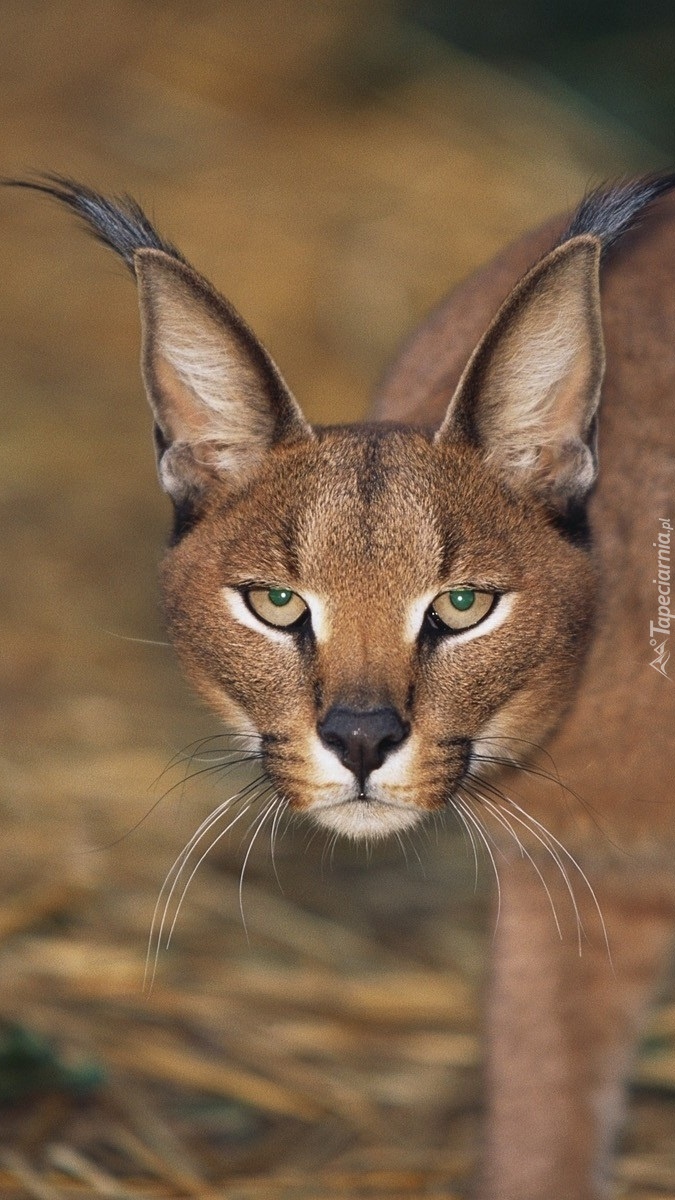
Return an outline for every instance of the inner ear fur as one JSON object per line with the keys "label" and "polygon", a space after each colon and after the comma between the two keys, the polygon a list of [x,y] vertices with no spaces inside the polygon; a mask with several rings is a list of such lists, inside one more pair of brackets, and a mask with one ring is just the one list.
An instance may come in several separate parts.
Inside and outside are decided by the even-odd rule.
{"label": "inner ear fur", "polygon": [[471,357],[448,408],[447,415],[436,436],[439,442],[461,438],[477,446],[489,462],[518,490],[534,490],[548,503],[562,510],[584,501],[597,473],[596,432],[598,406],[604,370],[604,351],[600,314],[599,277],[600,242],[592,236],[581,236],[564,243],[535,265],[510,294]]}
{"label": "inner ear fur", "polygon": [[146,390],[154,414],[159,476],[164,488],[178,504],[205,491],[216,479],[226,479],[239,486],[253,474],[273,445],[314,436],[270,356],[234,308],[190,266],[156,249],[142,249],[134,255],[142,328],[142,369]]}

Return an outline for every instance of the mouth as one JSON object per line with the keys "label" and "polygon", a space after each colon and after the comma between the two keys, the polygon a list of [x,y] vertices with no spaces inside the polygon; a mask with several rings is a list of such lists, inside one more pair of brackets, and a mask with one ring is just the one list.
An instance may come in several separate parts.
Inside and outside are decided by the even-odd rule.
{"label": "mouth", "polygon": [[309,810],[314,820],[324,828],[347,837],[354,841],[367,841],[380,840],[388,836],[411,828],[421,820],[424,811],[414,805],[381,799],[365,790],[357,795],[343,799],[317,802]]}

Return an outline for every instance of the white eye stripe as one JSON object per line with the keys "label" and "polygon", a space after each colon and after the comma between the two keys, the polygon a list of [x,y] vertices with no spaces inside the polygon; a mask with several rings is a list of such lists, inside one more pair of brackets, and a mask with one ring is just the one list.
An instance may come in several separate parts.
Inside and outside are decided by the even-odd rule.
{"label": "white eye stripe", "polygon": [[405,633],[406,641],[413,643],[417,641],[427,611],[438,593],[436,589],[423,595],[414,601],[409,608],[406,621]]}
{"label": "white eye stripe", "polygon": [[325,603],[316,593],[303,589],[302,596],[309,608],[311,617],[312,628],[316,642],[321,643],[326,641],[330,633],[330,624]]}
{"label": "white eye stripe", "polygon": [[[232,615],[240,622],[257,633],[264,633],[272,640],[288,646],[292,633],[280,626],[274,627],[257,618],[247,605],[238,588],[224,587],[222,593]],[[310,611],[312,627],[316,641],[321,642],[326,640],[330,628],[325,605],[315,593],[303,589],[302,596]]]}

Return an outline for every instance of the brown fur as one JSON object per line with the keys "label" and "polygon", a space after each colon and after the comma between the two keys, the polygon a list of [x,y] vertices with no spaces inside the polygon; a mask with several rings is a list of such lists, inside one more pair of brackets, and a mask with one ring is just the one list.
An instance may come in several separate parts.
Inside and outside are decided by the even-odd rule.
{"label": "brown fur", "polygon": [[[530,235],[447,299],[413,337],[378,392],[374,425],[311,430],[268,355],[232,308],[146,224],[133,255],[135,207],[123,211],[71,183],[52,179],[38,186],[78,210],[134,267],[140,292],[146,386],[155,417],[160,479],[177,507],[176,531],[163,566],[163,584],[169,628],[182,664],[197,690],[231,725],[255,738],[280,802],[352,837],[377,837],[409,827],[429,811],[451,809],[497,862],[500,910],[489,1000],[488,1110],[481,1187],[484,1200],[599,1200],[611,1191],[611,1151],[620,1124],[631,1054],[669,942],[675,906],[675,831],[672,778],[675,761],[675,681],[651,667],[650,623],[656,616],[657,535],[672,511],[675,476],[675,202],[666,200],[613,251],[598,284],[601,237],[582,216],[556,249],[559,223]],[[496,600],[476,628],[448,633],[433,605],[440,594],[473,590]],[[250,587],[294,590],[305,604],[304,615],[292,629],[262,622],[245,598]],[[597,485],[597,411],[606,352]]]}

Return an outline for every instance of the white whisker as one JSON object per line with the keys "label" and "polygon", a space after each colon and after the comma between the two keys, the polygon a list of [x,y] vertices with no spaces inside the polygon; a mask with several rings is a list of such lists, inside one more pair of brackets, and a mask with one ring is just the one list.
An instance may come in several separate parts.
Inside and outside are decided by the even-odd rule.
{"label": "white whisker", "polygon": [[[144,982],[144,989],[147,984],[147,978],[158,915],[163,899],[168,888],[157,936],[152,977],[149,986],[151,990],[155,975],[162,936],[172,898],[182,873],[193,851],[214,825],[232,806],[245,797],[246,793],[262,781],[256,780],[249,784],[233,796],[226,799],[203,821],[176,858],[166,875],[158,895],[151,922],[146,959]],[[241,817],[251,806],[251,799],[219,836],[223,836]],[[185,890],[194,875],[193,870]],[[170,931],[175,925],[175,916]],[[198,865],[204,860],[200,858]],[[185,894],[184,890],[181,902]],[[170,940],[170,932],[167,947]]]}
{"label": "white whisker", "polygon": [[[185,883],[176,908],[165,944],[165,949],[169,948],[178,918],[189,887],[202,864],[218,843],[226,836],[245,813],[249,811],[254,802],[252,799],[216,836],[209,844],[200,856],[191,871]],[[179,876],[177,877],[173,886],[177,884]]]}
{"label": "white whisker", "polygon": [[462,808],[453,801],[453,809],[461,823],[463,833],[468,836],[473,853],[474,861],[474,893],[477,892],[479,876],[479,865],[477,848],[473,831],[467,820]]}
{"label": "white whisker", "polygon": [[246,923],[243,905],[243,892],[244,878],[247,864],[257,837],[269,815],[279,803],[279,797],[275,791],[271,799],[267,803],[262,812],[253,823],[254,829],[250,842],[243,861],[240,874],[239,889],[239,905],[242,923],[247,941],[249,941],[248,929]]}
{"label": "white whisker", "polygon": [[[526,827],[534,834],[533,824],[539,829],[546,839],[550,840],[569,861],[579,874],[587,888],[599,919],[610,965],[614,969],[607,928],[598,898],[585,872],[577,860],[565,846],[543,825],[519,806],[515,801],[507,797],[510,806],[516,809],[531,825]],[[552,855],[554,850],[549,846]],[[578,951],[581,955],[581,945]]]}
{"label": "white whisker", "polygon": [[[529,832],[547,851],[559,870],[572,904],[574,910],[577,933],[578,952],[581,957],[582,951],[582,939],[585,932],[574,890],[567,870],[561,858],[546,836],[541,834],[526,821],[517,816],[509,809],[510,817]],[[513,802],[507,797],[509,804]]]}
{"label": "white whisker", "polygon": [[[229,832],[234,825],[249,809],[253,801],[250,801],[225,828],[209,846],[199,859],[191,873],[182,891],[170,928],[165,945],[165,950],[169,947],[179,912],[189,886],[200,865],[216,843]],[[172,897],[179,882],[182,873],[188,862],[188,857],[184,857],[175,875],[165,902],[157,934],[155,954],[155,966],[156,968],[164,930],[167,920]],[[215,824],[217,817],[209,824],[209,829]],[[170,872],[165,883],[164,888],[170,877]],[[223,810],[220,810],[219,816],[223,815]],[[209,831],[205,830],[203,836]]]}
{"label": "white whisker", "polygon": [[540,868],[517,834],[504,811],[480,793],[476,793],[502,827],[506,829],[511,835],[520,849],[521,855],[528,859],[540,880],[549,901],[553,917],[560,940],[563,938],[561,927],[551,892]]}
{"label": "white whisker", "polygon": [[455,796],[453,802],[460,805],[467,818],[475,828],[478,835],[485,846],[493,868],[497,890],[497,910],[495,924],[495,936],[498,926],[501,913],[501,904],[502,900],[501,891],[501,884],[495,858],[489,843],[489,835],[475,815],[469,805],[464,802],[459,796]]}
{"label": "white whisker", "polygon": [[[499,798],[504,800],[510,806],[508,811],[513,820],[528,831],[547,852],[555,863],[559,870],[574,909],[577,931],[578,951],[581,956],[582,944],[582,936],[585,932],[571,881],[565,865],[547,836],[547,832],[542,825],[540,834],[529,822],[529,815],[507,796],[494,788]],[[511,808],[516,808],[521,813],[524,820],[515,815]],[[481,800],[485,800],[484,796],[476,791]],[[490,786],[483,781],[482,786]]]}
{"label": "white whisker", "polygon": [[[405,865],[407,872],[409,869],[409,864],[407,852],[407,849],[403,841],[400,831],[395,831],[395,837],[400,847],[402,852]],[[418,856],[417,856],[419,861],[419,854]]]}
{"label": "white whisker", "polygon": [[276,858],[276,839],[280,822],[282,817],[287,810],[289,802],[287,798],[282,796],[279,800],[272,823],[270,833],[270,848],[272,865],[275,878],[280,889],[283,894],[283,889],[278,872]]}

